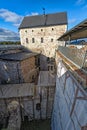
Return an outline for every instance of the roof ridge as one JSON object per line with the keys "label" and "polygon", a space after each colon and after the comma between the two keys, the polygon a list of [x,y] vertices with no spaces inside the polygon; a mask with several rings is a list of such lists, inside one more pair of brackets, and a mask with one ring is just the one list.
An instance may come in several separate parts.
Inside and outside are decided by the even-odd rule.
{"label": "roof ridge", "polygon": [[[50,13],[45,14],[46,15],[53,15],[58,14],[67,13],[67,11],[63,12]],[[36,14],[38,15],[34,15],[24,16],[25,17],[32,17],[39,16],[43,16],[44,14]]]}
{"label": "roof ridge", "polygon": [[[19,29],[26,28],[38,27],[42,27],[43,26],[44,27],[45,26],[60,25],[67,24],[67,12],[58,12],[54,13],[47,14],[43,15],[45,14],[41,15],[28,16],[24,17],[24,18],[22,22],[19,27]],[[46,23],[47,24],[44,24],[45,20],[43,16],[47,16],[48,17]]]}

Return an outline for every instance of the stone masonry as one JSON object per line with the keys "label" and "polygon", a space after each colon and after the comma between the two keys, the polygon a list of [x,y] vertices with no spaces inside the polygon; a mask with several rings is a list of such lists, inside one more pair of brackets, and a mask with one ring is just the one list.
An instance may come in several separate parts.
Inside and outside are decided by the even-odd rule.
{"label": "stone masonry", "polygon": [[[31,50],[35,50],[39,51],[38,50],[44,55],[47,57],[54,57],[55,55],[55,49],[56,49],[58,45],[58,41],[57,39],[63,34],[64,34],[67,28],[67,25],[55,25],[57,26],[42,27],[30,28],[20,29],[21,44],[26,47],[27,47]],[[43,39],[43,40],[41,44],[41,38]],[[34,39],[34,41],[31,40]]]}
{"label": "stone masonry", "polygon": [[[66,31],[67,27],[67,25],[57,25],[55,26],[44,27],[40,27],[30,28],[20,29],[21,45],[25,46],[25,47],[34,52],[39,52],[41,54],[40,57],[40,68],[43,72],[43,70],[47,71],[48,69],[47,57],[48,58],[55,58],[55,51],[58,47],[58,45],[60,45],[60,43],[58,43],[58,40],[57,39]],[[64,45],[64,42],[61,42],[61,46],[62,45]],[[41,40],[42,38],[42,42]]]}
{"label": "stone masonry", "polygon": [[29,82],[27,83],[32,82],[33,82],[37,76],[38,70],[37,66],[35,64],[35,58],[36,60],[35,56],[31,56],[33,57],[30,57],[21,61],[20,60],[18,61],[2,60],[4,61],[1,60],[0,63],[0,70],[1,74],[0,83],[1,84],[11,83],[9,84],[17,83],[24,83]]}

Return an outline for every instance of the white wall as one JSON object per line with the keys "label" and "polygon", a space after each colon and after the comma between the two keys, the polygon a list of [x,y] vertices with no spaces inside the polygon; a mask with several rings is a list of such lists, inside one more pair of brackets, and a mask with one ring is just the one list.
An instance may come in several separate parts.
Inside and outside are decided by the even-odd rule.
{"label": "white wall", "polygon": [[[52,117],[52,130],[81,130],[82,126],[86,126],[87,124],[87,94],[76,80],[72,75],[66,68],[63,64],[61,60],[58,64],[57,69],[56,86],[56,90],[54,104],[53,112]],[[82,100],[81,98],[82,96]]]}

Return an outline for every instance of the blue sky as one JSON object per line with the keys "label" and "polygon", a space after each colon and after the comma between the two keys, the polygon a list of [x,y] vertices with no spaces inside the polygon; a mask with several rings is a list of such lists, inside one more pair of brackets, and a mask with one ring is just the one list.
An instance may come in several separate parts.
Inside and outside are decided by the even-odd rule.
{"label": "blue sky", "polygon": [[14,31],[14,32],[18,32],[18,28],[24,16],[32,15],[43,14],[43,10],[42,8],[44,7],[46,11],[45,10],[46,14],[49,13],[62,12],[66,11],[67,12],[68,20],[68,29],[72,28],[73,27],[80,22],[87,18],[87,0],[0,0],[0,28],[4,28]]}

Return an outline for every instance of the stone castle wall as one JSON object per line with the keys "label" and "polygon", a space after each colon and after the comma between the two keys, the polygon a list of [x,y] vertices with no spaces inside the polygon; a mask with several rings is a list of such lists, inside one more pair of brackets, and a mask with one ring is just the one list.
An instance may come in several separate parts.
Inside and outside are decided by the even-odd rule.
{"label": "stone castle wall", "polygon": [[36,67],[35,62],[35,57],[31,57],[28,59],[26,59],[22,61],[20,67],[21,65],[21,75],[24,81],[25,82],[29,82],[27,83],[34,81],[34,80],[37,76],[38,70]]}
{"label": "stone castle wall", "polygon": [[[37,50],[37,51],[39,50],[44,56],[49,57],[54,57],[55,55],[55,49],[56,49],[58,45],[58,41],[57,39],[66,31],[67,27],[66,25],[59,25],[55,26],[46,27],[32,28],[22,29],[20,30],[21,44],[26,47],[27,47],[31,50]],[[43,43],[41,43],[41,38],[43,38]],[[34,43],[32,43],[32,39],[34,38]]]}
{"label": "stone castle wall", "polygon": [[9,61],[3,60],[5,61],[0,61],[0,70],[2,77],[1,75],[0,82],[1,84],[10,83],[10,84],[13,83],[11,84],[16,83],[24,83],[28,82],[28,83],[35,79],[37,75],[38,71],[37,67],[36,69],[35,61],[35,57],[31,57],[22,61]]}

